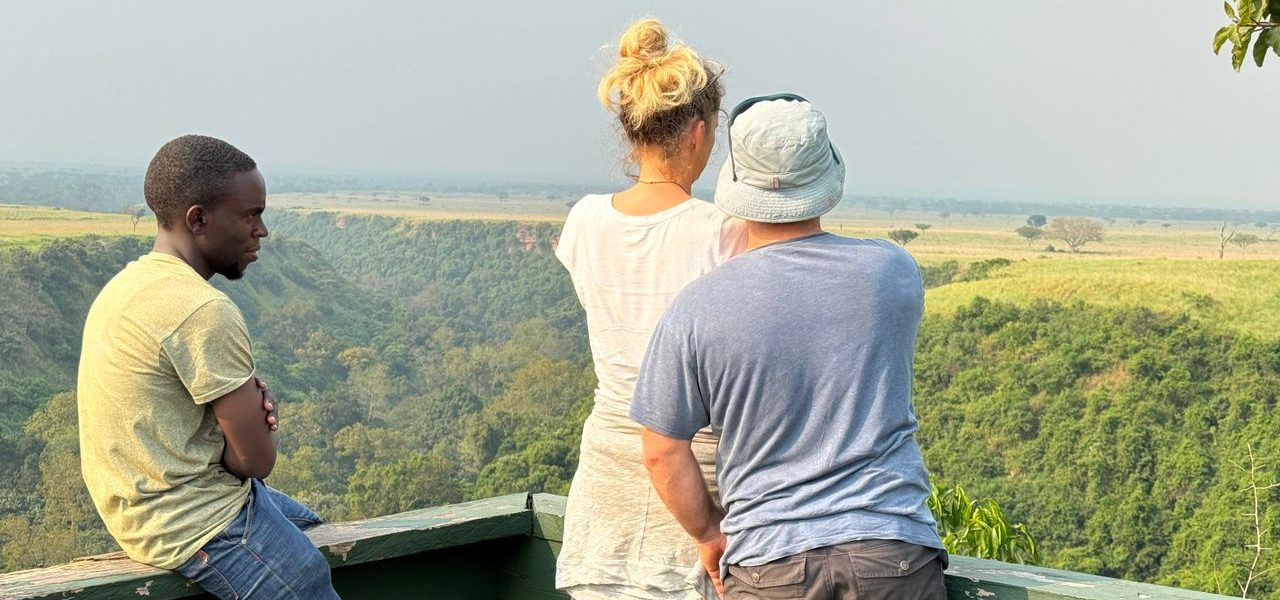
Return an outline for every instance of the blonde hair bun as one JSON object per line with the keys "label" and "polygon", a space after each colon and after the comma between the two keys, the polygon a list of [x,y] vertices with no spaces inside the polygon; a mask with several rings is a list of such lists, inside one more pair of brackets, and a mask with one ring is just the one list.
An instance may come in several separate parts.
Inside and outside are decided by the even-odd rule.
{"label": "blonde hair bun", "polygon": [[618,61],[600,82],[598,92],[601,102],[610,110],[618,113],[624,123],[633,130],[640,130],[650,117],[667,110],[689,104],[696,94],[712,82],[712,71],[717,65],[702,60],[692,49],[680,44],[669,47],[667,28],[656,18],[646,18],[637,21],[628,27],[618,42]]}
{"label": "blonde hair bun", "polygon": [[654,63],[666,56],[668,49],[668,32],[659,20],[652,18],[646,18],[632,24],[624,33],[620,39],[618,48],[620,58],[631,58]]}

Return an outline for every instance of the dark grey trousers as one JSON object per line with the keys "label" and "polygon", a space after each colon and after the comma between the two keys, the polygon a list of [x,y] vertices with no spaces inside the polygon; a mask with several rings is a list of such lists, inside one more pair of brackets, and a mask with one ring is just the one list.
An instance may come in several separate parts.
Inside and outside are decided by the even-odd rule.
{"label": "dark grey trousers", "polygon": [[723,581],[727,600],[761,599],[846,600],[947,600],[943,574],[949,559],[945,551],[894,540],[868,540],[847,543],[808,551],[759,566],[729,565],[727,575]]}

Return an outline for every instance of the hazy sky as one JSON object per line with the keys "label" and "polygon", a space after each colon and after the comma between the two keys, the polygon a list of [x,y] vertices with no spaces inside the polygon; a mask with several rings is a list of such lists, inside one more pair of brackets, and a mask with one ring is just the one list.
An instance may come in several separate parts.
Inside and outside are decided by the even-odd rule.
{"label": "hazy sky", "polygon": [[[1280,208],[1275,166],[1280,156],[1280,56],[1260,70],[1249,63],[1240,75],[1208,49],[1212,33],[1226,21],[1219,0],[1161,2],[981,0],[777,2],[611,2],[369,1],[82,2],[7,0],[0,6],[0,159],[117,164],[143,168],[157,147],[178,133],[197,132],[223,137],[255,156],[269,178],[272,169],[411,174],[500,181],[619,182],[623,149],[611,120],[595,99],[595,83],[614,55],[607,48],[634,17],[656,15],[692,47],[729,65],[727,109],[746,96],[788,90],[807,96],[828,115],[834,139],[850,163],[847,193],[1001,199],[1069,199],[1116,202]],[[700,183],[713,186],[722,151]]]}

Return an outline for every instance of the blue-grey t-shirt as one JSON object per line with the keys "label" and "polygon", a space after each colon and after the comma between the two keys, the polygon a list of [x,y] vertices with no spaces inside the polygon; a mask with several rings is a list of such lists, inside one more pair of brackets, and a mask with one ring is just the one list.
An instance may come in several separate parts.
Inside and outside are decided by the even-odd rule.
{"label": "blue-grey t-shirt", "polygon": [[721,526],[729,540],[724,563],[755,566],[811,549],[857,540],[894,539],[942,549],[926,499],[929,493],[928,476],[914,434],[918,427],[911,400],[913,352],[923,305],[923,289],[915,261],[906,251],[888,242],[818,234],[764,246],[739,256],[687,286],[670,305],[653,333],[634,393],[630,417],[641,425],[672,438],[688,439],[708,424],[721,436],[717,454],[718,482],[727,514]]}

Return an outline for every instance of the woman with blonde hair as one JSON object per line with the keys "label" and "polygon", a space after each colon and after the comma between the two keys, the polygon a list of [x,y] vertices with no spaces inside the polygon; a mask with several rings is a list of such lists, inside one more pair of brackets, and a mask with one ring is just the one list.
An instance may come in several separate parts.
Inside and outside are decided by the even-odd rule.
{"label": "woman with blonde hair", "polygon": [[[712,150],[723,91],[720,66],[682,45],[669,46],[666,28],[655,18],[633,23],[620,38],[617,62],[599,84],[600,100],[617,115],[637,170],[632,187],[614,194],[588,195],[575,204],[568,217],[555,252],[570,274],[586,315],[597,384],[592,412],[584,425],[579,463],[568,498],[563,546],[557,564],[557,585],[577,600],[625,598],[679,600],[715,597],[692,541],[656,495],[642,461],[640,427],[628,418],[634,383],[653,328],[667,305],[685,285],[743,251],[746,239],[744,225],[691,195],[691,187],[705,169]],[[708,429],[693,439],[693,449],[713,490],[716,441]]]}

